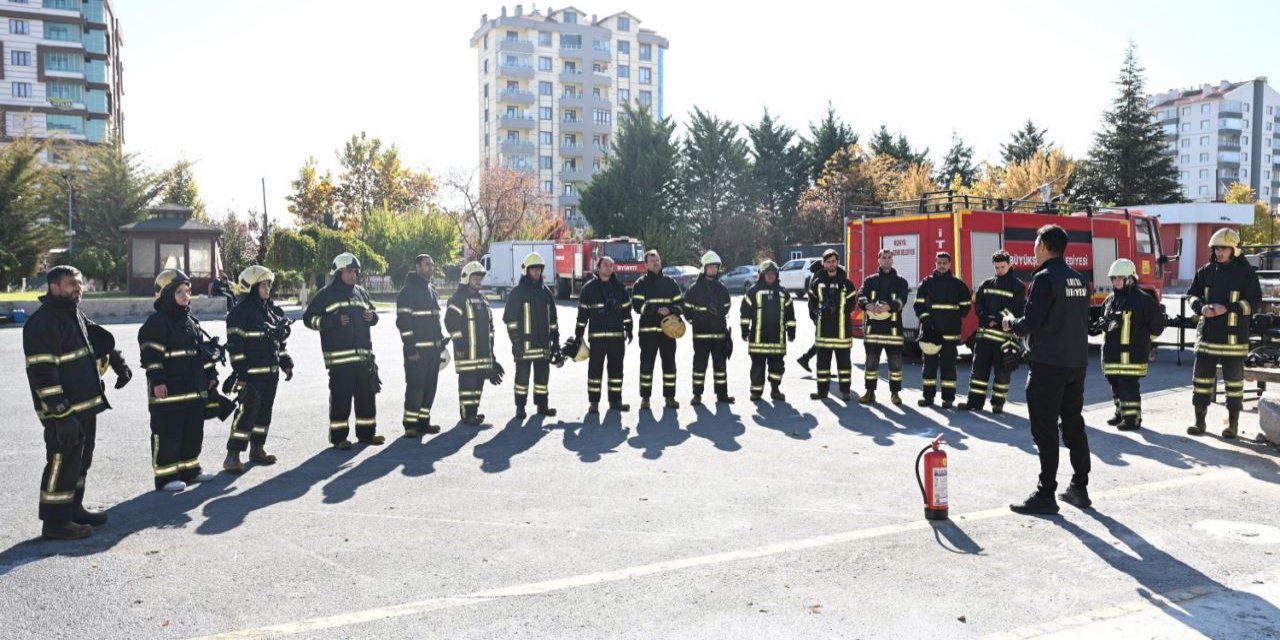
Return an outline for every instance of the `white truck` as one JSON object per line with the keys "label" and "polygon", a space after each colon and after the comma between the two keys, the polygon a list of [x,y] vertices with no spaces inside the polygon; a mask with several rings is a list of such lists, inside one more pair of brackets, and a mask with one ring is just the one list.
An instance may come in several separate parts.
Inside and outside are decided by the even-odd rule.
{"label": "white truck", "polygon": [[544,285],[554,286],[556,282],[555,261],[555,249],[556,245],[554,241],[507,241],[491,243],[490,251],[480,259],[487,271],[484,283],[484,289],[493,291],[504,301],[510,290],[517,286],[522,276],[522,262],[528,254],[535,252],[541,256],[546,264],[543,274]]}

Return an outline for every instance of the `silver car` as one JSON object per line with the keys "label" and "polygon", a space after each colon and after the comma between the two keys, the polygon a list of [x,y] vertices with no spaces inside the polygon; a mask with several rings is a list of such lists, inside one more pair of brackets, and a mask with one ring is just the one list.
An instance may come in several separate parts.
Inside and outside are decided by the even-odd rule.
{"label": "silver car", "polygon": [[755,283],[758,277],[759,267],[755,265],[743,265],[730,270],[722,275],[720,279],[721,281],[731,293],[741,293],[745,294]]}
{"label": "silver car", "polygon": [[682,291],[686,290],[695,283],[700,273],[697,267],[689,266],[668,266],[663,268],[662,273],[675,280]]}

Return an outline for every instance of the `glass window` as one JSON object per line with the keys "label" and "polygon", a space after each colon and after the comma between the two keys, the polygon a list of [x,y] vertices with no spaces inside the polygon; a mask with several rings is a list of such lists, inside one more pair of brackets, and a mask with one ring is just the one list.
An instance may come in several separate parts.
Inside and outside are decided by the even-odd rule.
{"label": "glass window", "polygon": [[48,40],[78,42],[81,40],[81,33],[78,25],[48,22],[44,24],[44,39]]}
{"label": "glass window", "polygon": [[651,92],[647,91],[640,91],[639,96],[639,100],[640,104],[646,106],[650,106],[652,102],[652,97]]}
{"label": "glass window", "polygon": [[617,100],[620,102],[626,102],[630,100],[630,94],[629,89],[621,89],[617,89]]}
{"label": "glass window", "polygon": [[31,51],[12,50],[11,53],[11,57],[10,64],[13,66],[31,66]]}
{"label": "glass window", "polygon": [[185,245],[181,244],[171,244],[163,243],[159,245],[159,251],[160,269],[177,269],[186,272]]}
{"label": "glass window", "polygon": [[1201,113],[1209,113],[1211,108],[1210,104],[1206,103],[1201,105]]}
{"label": "glass window", "polygon": [[617,78],[629,78],[629,74],[630,68],[628,65],[618,65],[617,70]]}
{"label": "glass window", "polygon": [[548,47],[552,46],[552,35],[550,32],[546,32],[540,31],[538,34],[538,45]]}
{"label": "glass window", "polygon": [[1199,172],[1199,178],[1203,179],[1207,179],[1209,177],[1208,174],[1208,169],[1201,169]]}
{"label": "glass window", "polygon": [[1191,114],[1191,110],[1189,106],[1185,107],[1183,107],[1182,111],[1182,115],[1186,116]]}
{"label": "glass window", "polygon": [[156,243],[154,239],[144,238],[136,238],[132,240],[131,276],[150,278],[155,277]]}
{"label": "glass window", "polygon": [[640,60],[645,61],[650,61],[652,58],[652,45],[643,43],[639,45],[639,56]]}
{"label": "glass window", "polygon": [[19,19],[9,19],[9,33],[13,35],[29,35],[29,24],[27,20]]}
{"label": "glass window", "polygon": [[1202,120],[1200,123],[1200,130],[1208,130],[1209,128],[1209,120]]}
{"label": "glass window", "polygon": [[617,30],[625,32],[630,30],[630,19],[624,16],[620,16],[617,20]]}
{"label": "glass window", "polygon": [[539,91],[540,95],[547,96],[551,96],[553,91],[553,82],[541,81],[539,83]]}
{"label": "glass window", "polygon": [[31,97],[31,84],[24,82],[13,82],[11,85],[11,96],[17,98],[27,98]]}
{"label": "glass window", "polygon": [[548,57],[539,57],[539,71],[552,71],[553,67],[552,58]]}
{"label": "glass window", "polygon": [[1184,148],[1190,147],[1190,142],[1192,141],[1188,138],[1183,138],[1180,142],[1180,146]]}
{"label": "glass window", "polygon": [[539,160],[540,164],[540,169],[549,170],[553,169],[553,160],[552,156],[546,155],[542,155]]}
{"label": "glass window", "polygon": [[552,133],[548,131],[539,131],[539,143],[547,145],[553,144],[554,137]]}
{"label": "glass window", "polygon": [[1204,162],[1209,162],[1209,154],[1207,153],[1201,153],[1199,157],[1199,162],[1205,163]]}
{"label": "glass window", "polygon": [[619,54],[623,54],[630,55],[630,42],[623,40],[619,40],[617,43],[617,50]]}
{"label": "glass window", "polygon": [[189,251],[191,267],[190,275],[194,277],[211,277],[212,266],[211,257],[212,259],[211,241],[200,239],[192,239],[189,243]]}
{"label": "glass window", "polygon": [[540,120],[553,120],[553,109],[550,107],[539,107],[539,116]]}
{"label": "glass window", "polygon": [[74,134],[84,134],[84,118],[81,116],[77,116],[58,114],[51,114],[46,117],[46,125],[48,129]]}
{"label": "glass window", "polygon": [[65,71],[78,72],[83,70],[83,56],[78,54],[73,54],[69,52],[53,51],[45,51],[45,66],[47,70],[58,71]]}
{"label": "glass window", "polygon": [[82,85],[56,82],[50,82],[46,84],[46,96],[53,101],[53,99],[70,102],[83,102],[83,89]]}
{"label": "glass window", "polygon": [[1201,136],[1199,140],[1199,145],[1202,146],[1207,146],[1209,143],[1209,137],[1207,136]]}
{"label": "glass window", "polygon": [[651,84],[651,68],[647,67],[639,67],[639,82],[642,84]]}
{"label": "glass window", "polygon": [[577,24],[578,16],[576,12],[572,11],[567,11],[563,13],[565,23],[570,24]]}

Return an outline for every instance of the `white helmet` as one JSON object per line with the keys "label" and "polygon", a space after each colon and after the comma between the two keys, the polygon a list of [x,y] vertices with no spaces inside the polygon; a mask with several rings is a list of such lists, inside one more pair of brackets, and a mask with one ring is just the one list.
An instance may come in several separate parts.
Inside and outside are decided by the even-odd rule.
{"label": "white helmet", "polygon": [[243,270],[239,277],[239,284],[246,289],[250,289],[261,282],[272,282],[274,279],[274,273],[269,269],[260,265],[251,265]]}
{"label": "white helmet", "polygon": [[332,267],[331,274],[334,274],[343,269],[348,268],[352,268],[357,270],[361,270],[361,263],[355,255],[349,252],[344,252],[335,257],[332,262]]}
{"label": "white helmet", "polygon": [[920,341],[918,343],[923,354],[931,356],[936,355],[941,351],[942,345],[939,343]]}
{"label": "white helmet", "polygon": [[472,274],[478,273],[482,275],[488,274],[487,272],[481,263],[473,260],[464,266],[461,273],[462,282],[467,282]]}
{"label": "white helmet", "polygon": [[1216,231],[1211,237],[1209,243],[1210,247],[1229,247],[1233,249],[1233,255],[1238,255],[1241,239],[1239,234],[1236,230],[1225,227]]}
{"label": "white helmet", "polygon": [[536,252],[532,252],[524,258],[522,265],[522,271],[526,276],[530,267],[541,267],[545,269],[546,263],[542,256]]}
{"label": "white helmet", "polygon": [[1135,264],[1130,259],[1120,258],[1113,262],[1108,273],[1109,278],[1119,277],[1124,278],[1136,277],[1137,272]]}
{"label": "white helmet", "polygon": [[705,271],[706,267],[712,264],[719,266],[723,265],[722,261],[717,253],[713,251],[708,251],[701,257],[700,264],[701,268]]}

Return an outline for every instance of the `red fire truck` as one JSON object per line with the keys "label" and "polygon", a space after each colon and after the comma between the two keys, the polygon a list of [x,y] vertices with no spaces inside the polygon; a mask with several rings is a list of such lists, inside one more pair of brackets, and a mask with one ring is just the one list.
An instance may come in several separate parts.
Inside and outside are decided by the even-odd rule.
{"label": "red fire truck", "polygon": [[592,274],[595,260],[602,255],[610,257],[615,261],[615,274],[628,288],[647,271],[644,259],[645,247],[642,241],[627,237],[615,237],[587,240],[577,243],[556,244],[555,251],[556,292],[559,299],[567,299],[577,294]]}
{"label": "red fire truck", "polygon": [[[936,252],[945,251],[953,256],[953,272],[973,289],[995,273],[989,256],[1000,248],[1011,254],[1013,272],[1029,285],[1037,265],[1033,252],[1037,229],[1046,224],[1058,224],[1067,231],[1070,239],[1065,258],[1069,265],[1081,273],[1090,284],[1095,317],[1112,288],[1107,273],[1114,259],[1128,258],[1136,264],[1140,286],[1160,300],[1166,266],[1178,259],[1178,254],[1166,255],[1161,250],[1159,221],[1136,210],[1083,208],[1051,203],[967,197],[949,192],[929,193],[917,200],[886,203],[877,207],[859,207],[847,216],[845,246],[849,277],[857,285],[878,269],[877,256],[882,247],[894,251],[896,271],[911,284],[910,302],[914,302],[916,288],[921,279],[933,271]],[[903,314],[905,334],[915,339],[919,323],[909,303]],[[977,317],[971,314],[965,321],[963,336],[967,343],[977,327]],[[856,314],[854,322],[861,323],[861,313]]]}

